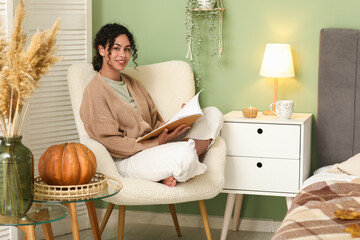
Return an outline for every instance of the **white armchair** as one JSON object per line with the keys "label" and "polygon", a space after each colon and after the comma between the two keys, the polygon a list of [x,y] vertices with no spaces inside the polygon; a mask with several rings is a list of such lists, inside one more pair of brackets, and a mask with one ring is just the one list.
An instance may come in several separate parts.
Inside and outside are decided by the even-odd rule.
{"label": "white armchair", "polygon": [[[110,176],[117,178],[122,182],[123,186],[122,190],[117,195],[103,200],[109,202],[108,208],[99,230],[102,232],[115,204],[119,206],[118,239],[123,239],[125,212],[125,206],[140,205],[169,204],[177,232],[180,237],[181,234],[177,222],[176,212],[173,204],[192,201],[199,201],[200,210],[206,233],[207,239],[211,239],[210,229],[204,200],[212,198],[219,194],[223,187],[224,183],[224,174],[226,147],[224,140],[219,136],[213,145],[205,155],[204,162],[207,166],[207,171],[203,174],[198,176],[183,183],[179,183],[172,188],[160,183],[146,181],[138,179],[123,177],[120,175],[111,156],[103,145],[89,137],[84,128],[79,115],[79,110],[84,89],[95,73],[91,64],[82,63],[73,65],[68,69],[68,83],[75,120],[81,143],[83,143],[93,151],[97,159],[97,171]],[[142,82],[151,95],[156,106],[159,112],[166,121],[170,118],[179,110],[182,103],[185,103],[193,97],[195,92],[193,72],[190,66],[186,62],[180,61],[169,61],[166,62],[140,66],[135,69],[129,68],[124,71],[136,79]]]}

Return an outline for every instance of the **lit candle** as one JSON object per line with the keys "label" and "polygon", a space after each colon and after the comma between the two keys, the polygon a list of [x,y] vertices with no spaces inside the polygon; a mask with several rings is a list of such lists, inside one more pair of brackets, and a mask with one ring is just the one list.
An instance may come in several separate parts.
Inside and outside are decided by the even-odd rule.
{"label": "lit candle", "polygon": [[257,108],[253,108],[250,106],[251,107],[247,107],[242,110],[243,114],[244,117],[247,118],[256,118],[257,116],[258,110]]}

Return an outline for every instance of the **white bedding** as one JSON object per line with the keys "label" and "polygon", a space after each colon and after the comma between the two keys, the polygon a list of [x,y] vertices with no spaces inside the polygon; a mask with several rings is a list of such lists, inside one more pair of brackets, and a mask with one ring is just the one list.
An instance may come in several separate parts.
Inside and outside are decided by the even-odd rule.
{"label": "white bedding", "polygon": [[336,173],[330,173],[326,171],[331,168],[334,165],[329,165],[331,166],[327,166],[317,169],[312,176],[305,180],[302,186],[302,188],[304,188],[316,182],[327,181],[333,181],[350,182],[354,179],[359,178],[359,176],[350,175],[346,174]]}

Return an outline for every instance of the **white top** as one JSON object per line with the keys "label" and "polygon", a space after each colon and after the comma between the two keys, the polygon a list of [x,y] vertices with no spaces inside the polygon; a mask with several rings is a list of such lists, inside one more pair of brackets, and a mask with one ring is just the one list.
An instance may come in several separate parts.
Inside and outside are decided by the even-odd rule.
{"label": "white top", "polygon": [[133,97],[129,91],[125,81],[117,81],[104,77],[106,76],[101,75],[106,81],[113,90],[126,102],[136,110],[137,110],[137,106],[136,105]]}
{"label": "white top", "polygon": [[307,121],[311,120],[311,118],[312,114],[304,113],[293,113],[292,117],[289,119],[280,119],[279,117],[275,116],[263,115],[262,112],[259,112],[256,118],[245,118],[243,115],[242,111],[232,111],[225,115],[224,116],[224,120],[228,122],[243,122],[264,123],[275,123],[273,122],[280,124],[302,124]]}

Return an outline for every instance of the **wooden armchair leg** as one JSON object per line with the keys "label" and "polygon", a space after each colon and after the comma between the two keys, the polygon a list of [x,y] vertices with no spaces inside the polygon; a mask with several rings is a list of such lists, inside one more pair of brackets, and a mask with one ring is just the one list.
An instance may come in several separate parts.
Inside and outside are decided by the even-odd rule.
{"label": "wooden armchair leg", "polygon": [[125,211],[126,207],[125,205],[119,205],[119,209],[118,222],[118,240],[123,240],[124,234],[125,215]]}
{"label": "wooden armchair leg", "polygon": [[181,233],[179,225],[177,216],[175,208],[175,205],[173,204],[169,204],[169,206],[172,218],[176,229],[177,235],[179,237],[181,237]]}
{"label": "wooden armchair leg", "polygon": [[115,204],[111,203],[109,203],[105,214],[101,223],[100,228],[100,234],[102,234],[107,223],[112,212],[114,208]]}
{"label": "wooden armchair leg", "polygon": [[204,200],[199,200],[199,204],[200,210],[201,215],[204,226],[207,239],[208,240],[212,240],[211,234],[210,227],[208,219],[208,217],[205,202]]}

